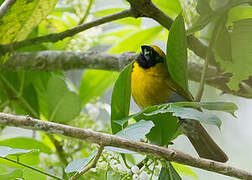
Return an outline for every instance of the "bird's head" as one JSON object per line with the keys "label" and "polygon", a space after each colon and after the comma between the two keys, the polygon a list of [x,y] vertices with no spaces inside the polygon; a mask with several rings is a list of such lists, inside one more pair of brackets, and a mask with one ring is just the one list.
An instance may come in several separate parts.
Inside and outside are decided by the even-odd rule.
{"label": "bird's head", "polygon": [[147,46],[149,45],[143,45],[142,47],[141,45],[141,50],[142,50],[140,54],[137,59],[138,64],[143,68],[147,69],[153,66],[158,63],[165,63],[165,57],[166,57],[164,52],[157,46],[153,45]]}

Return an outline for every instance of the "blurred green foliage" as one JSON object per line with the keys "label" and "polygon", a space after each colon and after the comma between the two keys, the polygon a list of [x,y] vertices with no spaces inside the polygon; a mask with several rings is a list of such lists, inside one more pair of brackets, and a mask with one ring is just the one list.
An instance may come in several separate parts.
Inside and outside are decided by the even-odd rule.
{"label": "blurred green foliage", "polygon": [[[177,116],[182,117],[196,115],[186,106],[229,112],[233,115],[237,107],[233,103],[177,104],[170,109],[162,106],[151,107],[129,117],[130,91],[130,80],[131,64],[121,73],[99,70],[85,70],[78,74],[81,78],[80,82],[75,82],[63,72],[20,72],[0,71],[0,112],[27,115],[45,120],[108,133],[113,133],[130,139],[147,141],[160,145],[167,145],[181,132],[177,132]],[[196,37],[208,44],[212,36],[213,30],[218,20],[222,22],[217,34],[218,38],[213,50],[216,59],[223,70],[233,74],[228,86],[233,90],[238,91],[240,82],[247,79],[252,74],[251,69],[246,68],[251,66],[252,30],[252,10],[250,4],[241,4],[242,0],[220,2],[216,0],[193,0],[188,2],[192,3],[187,7],[193,7],[193,3],[197,5],[193,8],[183,7],[186,1],[180,0],[152,0],[155,4],[169,16],[175,18],[183,11],[188,34],[195,33]],[[4,159],[3,157],[29,165],[66,179],[71,175],[62,161],[62,157],[70,164],[88,163],[92,158],[87,161],[86,157],[90,157],[96,148],[85,142],[54,135],[49,136],[43,132],[39,133],[33,132],[33,136],[26,137],[17,129],[17,137],[6,137],[3,132],[8,131],[5,127],[1,129],[0,140],[0,146],[6,148],[0,148],[0,179],[6,180],[18,178],[46,180],[46,176],[38,172]],[[0,44],[6,44],[25,39],[61,32],[77,26],[86,11],[89,0],[78,1],[62,0],[63,1],[20,0],[15,3],[4,17],[0,19]],[[102,26],[96,27],[54,43],[44,43],[19,49],[18,52],[26,52],[48,50],[78,50],[99,49],[118,54],[127,51],[139,52],[141,44],[163,43],[167,41],[168,31],[153,21],[142,18],[125,18]],[[187,58],[184,23],[181,14],[172,28],[168,50],[170,59],[177,57],[177,62],[169,65],[172,76],[181,87],[188,91],[186,68]],[[123,152],[116,149],[107,148],[101,157],[95,170],[89,171],[83,179],[107,179],[132,178],[135,174],[128,168],[120,155],[109,150]],[[180,179],[177,173],[196,179],[198,178],[194,171],[187,167],[176,164],[166,164],[166,166],[156,159],[148,157],[150,162],[146,162],[142,171],[155,178],[166,179],[167,174],[175,179]],[[96,1],[84,22],[89,22],[95,19],[127,9],[130,5],[125,1],[120,1],[121,5],[99,5],[100,1]],[[111,107],[100,100],[117,80],[113,93]],[[128,163],[133,166],[146,157],[136,154],[129,154],[125,156]],[[205,120],[208,124],[213,116],[207,116]],[[213,124],[220,125],[219,119],[214,119]],[[110,115],[112,127],[110,129],[108,120]],[[63,148],[63,154],[58,146]],[[1,5],[4,0],[0,0]]]}

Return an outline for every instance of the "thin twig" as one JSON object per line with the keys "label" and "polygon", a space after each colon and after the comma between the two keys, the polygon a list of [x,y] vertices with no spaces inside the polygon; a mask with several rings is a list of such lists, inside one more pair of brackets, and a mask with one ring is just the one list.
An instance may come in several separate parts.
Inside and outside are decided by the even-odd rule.
{"label": "thin twig", "polygon": [[0,7],[0,19],[9,11],[7,10],[11,8],[10,7],[17,1],[15,0],[5,0]]}
{"label": "thin twig", "polygon": [[18,161],[13,160],[6,157],[0,157],[1,158],[6,160],[20,165],[33,170],[38,172],[47,176],[49,176],[55,179],[61,180],[63,179],[58,177],[43,171],[41,171],[41,170],[30,166],[22,163]]}
{"label": "thin twig", "polygon": [[83,17],[79,22],[78,25],[79,25],[83,24],[88,16],[90,11],[93,4],[93,0],[89,0],[89,4],[88,4],[87,8]]}
{"label": "thin twig", "polygon": [[62,40],[67,37],[70,37],[78,33],[86,30],[99,25],[103,24],[120,19],[133,16],[132,15],[132,13],[130,9],[129,10],[125,10],[114,14],[105,16],[101,18],[99,18],[91,22],[90,22],[83,24],[80,25],[76,27],[59,33],[55,33],[30,39],[25,40],[12,43],[11,44],[3,45],[0,46],[0,55],[2,52],[2,54],[13,51],[19,48],[24,47],[31,45],[34,45],[39,44],[45,42],[56,42],[60,40]]}
{"label": "thin twig", "polygon": [[44,121],[36,119],[26,116],[22,116],[0,113],[0,124],[10,126],[19,127],[23,128],[28,129],[43,131],[53,134],[57,134],[79,139],[105,146],[110,146],[122,148],[140,153],[149,155],[169,161],[173,161],[182,164],[210,171],[232,177],[243,179],[252,180],[252,173],[236,168],[229,166],[224,163],[220,163],[215,161],[202,158],[196,158],[182,152],[176,150],[172,150],[162,147],[155,145],[142,142],[138,142],[127,139],[113,135],[109,134],[102,133],[84,129],[56,123]]}
{"label": "thin twig", "polygon": [[103,144],[102,146],[101,144],[100,147],[99,146],[98,151],[96,155],[90,164],[89,164],[83,169],[79,172],[78,172],[69,179],[70,180],[76,180],[81,176],[91,169],[92,168],[94,168],[100,157],[104,148]]}

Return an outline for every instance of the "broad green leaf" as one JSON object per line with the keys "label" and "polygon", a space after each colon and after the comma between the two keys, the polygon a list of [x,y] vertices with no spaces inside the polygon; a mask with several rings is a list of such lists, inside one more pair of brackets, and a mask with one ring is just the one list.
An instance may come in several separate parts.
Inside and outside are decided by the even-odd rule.
{"label": "broad green leaf", "polygon": [[[23,171],[23,178],[26,180],[26,179],[29,180],[27,179],[36,180],[34,179],[39,180],[47,180],[47,176],[41,173],[28,168],[24,168]],[[44,171],[45,171],[45,169],[39,168],[36,167],[36,168],[41,170]]]}
{"label": "broad green leaf", "polygon": [[174,17],[182,10],[179,0],[153,0],[153,3],[160,8],[163,12],[172,17]]}
{"label": "broad green leaf", "polygon": [[1,164],[0,165],[0,175],[8,173],[7,167]]}
{"label": "broad green leaf", "polygon": [[[180,107],[175,105],[170,105],[170,107],[166,109],[161,109],[162,113],[168,112],[172,112],[173,114],[173,116],[179,117],[183,119],[191,119],[196,120],[203,123],[215,125],[216,125],[219,129],[221,125],[221,121],[217,116],[207,112],[201,112],[195,109],[191,108]],[[153,116],[153,113],[152,114]]]}
{"label": "broad green leaf", "polygon": [[45,153],[50,154],[52,153],[51,149],[46,145],[43,143],[37,140],[31,138],[23,137],[14,137],[16,138],[11,138],[3,140],[0,141],[0,146],[7,146],[12,148],[29,149],[39,149],[41,153],[42,152]]}
{"label": "broad green leaf", "polygon": [[140,141],[140,139],[144,137],[146,134],[150,132],[151,128],[155,127],[154,126],[153,122],[149,121],[147,121],[141,120],[137,122],[128,126],[117,133],[115,135],[126,138],[132,140],[136,141]]}
{"label": "broad green leaf", "polygon": [[31,83],[31,79],[30,74],[29,72],[18,72],[2,71],[0,74],[0,83],[5,87],[4,89],[6,92],[6,96],[8,93],[8,98],[11,97],[10,106],[16,113],[17,114],[27,114],[38,118],[38,102],[36,93]]}
{"label": "broad green leaf", "polygon": [[[154,126],[153,122],[149,121],[140,120],[140,121],[128,126],[124,129],[123,129],[115,134],[117,136],[118,136],[135,141],[139,141],[143,138],[144,138],[146,134],[150,132],[151,128],[155,127]],[[131,153],[135,153],[135,152],[124,149],[108,146],[104,148],[115,152],[131,154]]]}
{"label": "broad green leaf", "polygon": [[58,1],[59,0],[29,0],[31,1],[23,0],[19,0],[14,3],[14,4],[8,11],[6,15],[2,18],[0,20],[0,44],[5,44],[10,43],[14,41],[19,41],[25,39],[29,34],[32,30],[35,27],[51,12]]}
{"label": "broad green leaf", "polygon": [[211,12],[212,10],[209,3],[210,3],[210,0],[198,0],[197,4],[196,9],[199,14],[206,14]]}
{"label": "broad green leaf", "polygon": [[237,6],[239,7],[235,7],[231,9],[230,10],[228,13],[228,24],[232,24],[235,21],[239,21],[237,20],[252,18],[252,6]]}
{"label": "broad green leaf", "polygon": [[221,111],[229,113],[235,117],[236,117],[234,113],[235,113],[235,112],[238,108],[234,103],[228,102],[199,102],[200,106],[205,109],[212,110]]}
{"label": "broad green leaf", "polygon": [[5,157],[9,155],[15,155],[19,156],[23,154],[29,153],[35,150],[33,149],[29,150],[25,149],[15,149],[5,146],[0,146],[0,157]]}
{"label": "broad green leaf", "polygon": [[192,178],[195,179],[199,179],[199,178],[196,172],[195,172],[190,168],[187,166],[180,164],[172,162],[171,165],[172,163],[172,165],[176,170],[177,171],[181,174]]}
{"label": "broad green leaf", "polygon": [[164,165],[161,169],[161,172],[160,172],[158,180],[182,180],[181,178],[174,168],[170,162],[168,165],[168,167],[164,167]]}
{"label": "broad green leaf", "polygon": [[58,122],[65,123],[72,120],[73,119],[80,113],[81,109],[81,101],[78,95],[74,92],[69,91],[66,84],[64,80],[60,79],[59,77],[53,76],[49,81],[47,87],[47,99],[49,110],[49,115],[48,120]]}
{"label": "broad green leaf", "polygon": [[209,110],[221,111],[229,113],[235,117],[235,112],[238,108],[234,103],[228,102],[177,102],[172,104],[175,104],[173,105],[186,107],[203,108]]}
{"label": "broad green leaf", "polygon": [[187,68],[187,44],[185,28],[184,22],[182,14],[180,14],[175,20],[172,25],[170,30],[169,33],[167,44],[167,49],[166,60],[169,72],[173,80],[186,92],[188,91],[188,87]]}
{"label": "broad green leaf", "polygon": [[[148,120],[153,122],[155,126],[151,129],[151,130],[146,136],[150,141],[152,143],[158,145],[168,145],[171,141],[176,135],[178,128],[178,121],[177,117],[172,116],[172,113],[168,112],[164,113],[158,112],[160,110],[158,110],[159,106],[153,106],[147,108],[141,112],[132,117],[138,121],[141,120]],[[158,113],[156,113],[152,115],[152,112],[156,112]]]}
{"label": "broad green leaf", "polygon": [[112,95],[111,104],[111,125],[112,133],[114,134],[121,130],[121,126],[114,122],[116,120],[125,119],[123,118],[128,117],[130,104],[131,90],[131,76],[132,64],[129,64],[128,66],[123,69],[115,83]]}
{"label": "broad green leaf", "polygon": [[231,42],[231,38],[226,26],[225,25],[226,21],[224,20],[220,20],[223,21],[219,24],[216,25],[218,25],[216,33],[216,35],[213,47],[214,47],[215,51],[218,55],[220,57],[225,61],[232,61],[232,53]]}
{"label": "broad green leaf", "polygon": [[226,61],[222,61],[217,55],[217,61],[219,61],[223,69],[227,72],[231,72],[233,75],[230,80],[228,84],[228,85],[230,89],[235,91],[239,90],[239,84],[242,80],[246,80],[252,73],[252,69],[247,67],[252,67],[252,59],[251,61],[252,54],[252,50],[251,52],[252,46],[252,18],[248,19],[244,19],[239,21],[234,22],[234,26],[231,35],[232,57],[233,62]]}
{"label": "broad green leaf", "polygon": [[160,26],[156,26],[154,27],[142,30],[139,30],[135,32],[128,35],[128,36],[116,43],[115,44],[109,51],[109,53],[122,53],[126,51],[133,51],[135,52],[140,50],[141,45],[151,43],[158,35],[162,30],[163,28]]}
{"label": "broad green leaf", "polygon": [[112,86],[117,77],[118,72],[114,72],[102,70],[86,70],[83,75],[81,82],[79,91],[80,97],[82,101],[82,105],[86,104],[88,102],[93,98],[98,96],[102,96],[107,89]]}
{"label": "broad green leaf", "polygon": [[66,174],[67,173],[76,172],[80,172],[84,167],[88,165],[90,161],[93,161],[91,160],[95,157],[96,151],[94,151],[91,156],[90,156],[86,158],[81,158],[73,161],[69,163],[65,169]]}
{"label": "broad green leaf", "polygon": [[9,172],[5,174],[0,175],[0,179],[3,180],[13,180],[19,178],[23,178],[23,170],[21,169],[16,169],[12,170]]}

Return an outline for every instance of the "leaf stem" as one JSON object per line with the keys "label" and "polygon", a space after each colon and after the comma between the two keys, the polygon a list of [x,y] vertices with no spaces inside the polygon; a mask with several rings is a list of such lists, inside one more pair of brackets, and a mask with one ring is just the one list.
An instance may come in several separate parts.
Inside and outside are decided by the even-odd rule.
{"label": "leaf stem", "polygon": [[89,0],[89,3],[87,8],[83,17],[79,22],[78,25],[80,25],[84,23],[89,14],[91,8],[93,4],[93,0]]}
{"label": "leaf stem", "polygon": [[13,160],[6,157],[0,157],[1,158],[6,160],[20,165],[33,170],[45,175],[46,175],[58,180],[62,180],[62,178],[60,178],[51,174],[48,173],[40,170],[36,168],[30,166],[22,163],[18,161]]}

